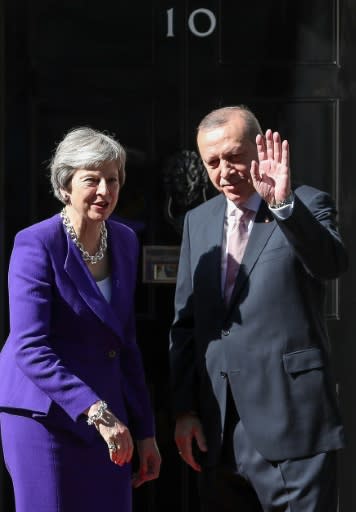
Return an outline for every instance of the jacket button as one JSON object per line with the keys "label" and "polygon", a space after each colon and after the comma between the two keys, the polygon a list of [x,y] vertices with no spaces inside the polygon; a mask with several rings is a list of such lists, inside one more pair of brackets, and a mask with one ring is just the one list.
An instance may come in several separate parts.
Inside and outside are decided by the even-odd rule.
{"label": "jacket button", "polygon": [[230,330],[228,329],[223,329],[222,331],[222,335],[224,336],[228,336],[230,334]]}
{"label": "jacket button", "polygon": [[109,358],[113,359],[114,358],[115,358],[117,353],[116,350],[110,350],[108,353]]}
{"label": "jacket button", "polygon": [[227,373],[222,371],[220,371],[220,376],[224,379],[228,378],[227,377]]}

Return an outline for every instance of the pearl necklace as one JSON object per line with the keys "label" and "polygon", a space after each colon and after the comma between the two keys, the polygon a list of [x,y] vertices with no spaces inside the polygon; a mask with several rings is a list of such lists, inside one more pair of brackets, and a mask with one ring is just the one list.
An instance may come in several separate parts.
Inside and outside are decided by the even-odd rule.
{"label": "pearl necklace", "polygon": [[100,242],[98,251],[92,256],[85,250],[83,244],[80,242],[72,224],[71,223],[67,215],[65,207],[60,213],[62,220],[66,230],[73,242],[78,248],[84,261],[89,262],[92,264],[95,264],[103,259],[107,248],[107,230],[104,222],[101,223],[100,236]]}

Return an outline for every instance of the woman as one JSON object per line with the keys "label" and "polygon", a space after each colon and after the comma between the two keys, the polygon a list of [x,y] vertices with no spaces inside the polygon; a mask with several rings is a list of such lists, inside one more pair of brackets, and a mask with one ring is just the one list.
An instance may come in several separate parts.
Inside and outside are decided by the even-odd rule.
{"label": "woman", "polygon": [[[132,230],[119,222],[108,219],[114,209],[125,180],[125,151],[117,141],[106,134],[84,127],[70,131],[58,146],[51,162],[51,181],[54,194],[65,205],[61,213],[21,231],[16,236],[9,268],[10,333],[0,356],[0,425],[5,462],[13,482],[17,512],[69,512],[107,510],[126,512],[131,511],[131,487],[158,477],[160,466],[160,456],[155,442],[153,417],[140,354],[135,338],[134,296],[138,251],[137,237]],[[139,469],[136,475],[131,474],[131,464],[134,448],[133,438],[137,444]]]}

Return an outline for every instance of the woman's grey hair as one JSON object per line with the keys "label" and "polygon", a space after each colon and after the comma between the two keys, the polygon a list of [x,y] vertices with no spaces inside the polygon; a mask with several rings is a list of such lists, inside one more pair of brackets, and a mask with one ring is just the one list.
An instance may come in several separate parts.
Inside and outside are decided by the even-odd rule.
{"label": "woman's grey hair", "polygon": [[69,190],[70,184],[73,176],[76,170],[82,168],[97,168],[105,162],[115,161],[118,165],[119,179],[120,186],[122,187],[125,181],[125,172],[126,152],[122,145],[110,135],[88,127],[78,127],[69,131],[57,146],[53,157],[49,165],[50,171],[50,179],[54,195],[63,203],[67,204],[60,190]]}
{"label": "woman's grey hair", "polygon": [[229,106],[216,109],[207,114],[201,121],[197,128],[197,132],[213,129],[226,124],[235,113],[239,113],[245,121],[246,125],[246,136],[251,142],[255,143],[257,134],[263,134],[260,124],[253,112],[245,105],[237,105],[235,106]]}

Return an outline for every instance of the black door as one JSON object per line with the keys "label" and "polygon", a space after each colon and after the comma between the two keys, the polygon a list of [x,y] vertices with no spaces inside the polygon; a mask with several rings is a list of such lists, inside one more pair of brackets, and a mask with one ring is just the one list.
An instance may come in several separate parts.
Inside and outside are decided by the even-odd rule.
{"label": "black door", "polygon": [[[329,287],[328,314],[340,399],[348,436],[348,448],[340,456],[340,511],[345,512],[356,510],[356,496],[353,460],[356,455],[356,422],[352,397],[356,379],[353,368],[356,352],[353,342],[355,327],[355,279],[352,262],[355,246],[351,221],[355,218],[356,154],[353,138],[355,111],[356,4],[351,0],[248,1],[196,0],[149,1],[87,0],[3,0],[1,109],[0,241],[1,245],[1,340],[7,336],[6,270],[14,235],[18,230],[59,210],[59,203],[50,195],[47,164],[54,146],[69,128],[85,124],[114,133],[128,149],[127,183],[122,194],[117,213],[135,228],[143,247],[137,295],[138,338],[142,350],[156,414],[158,439],[163,459],[161,479],[135,492],[135,511],[197,511],[195,476],[180,463],[175,451],[168,390],[168,331],[173,313],[174,272],[185,210],[212,195],[195,153],[195,128],[201,117],[211,109],[220,105],[244,103],[255,111],[264,128],[278,129],[291,145],[292,168],[295,178],[330,191],[338,204],[340,227],[350,251],[351,269],[347,276]],[[13,511],[11,485],[3,468],[2,511]]]}

